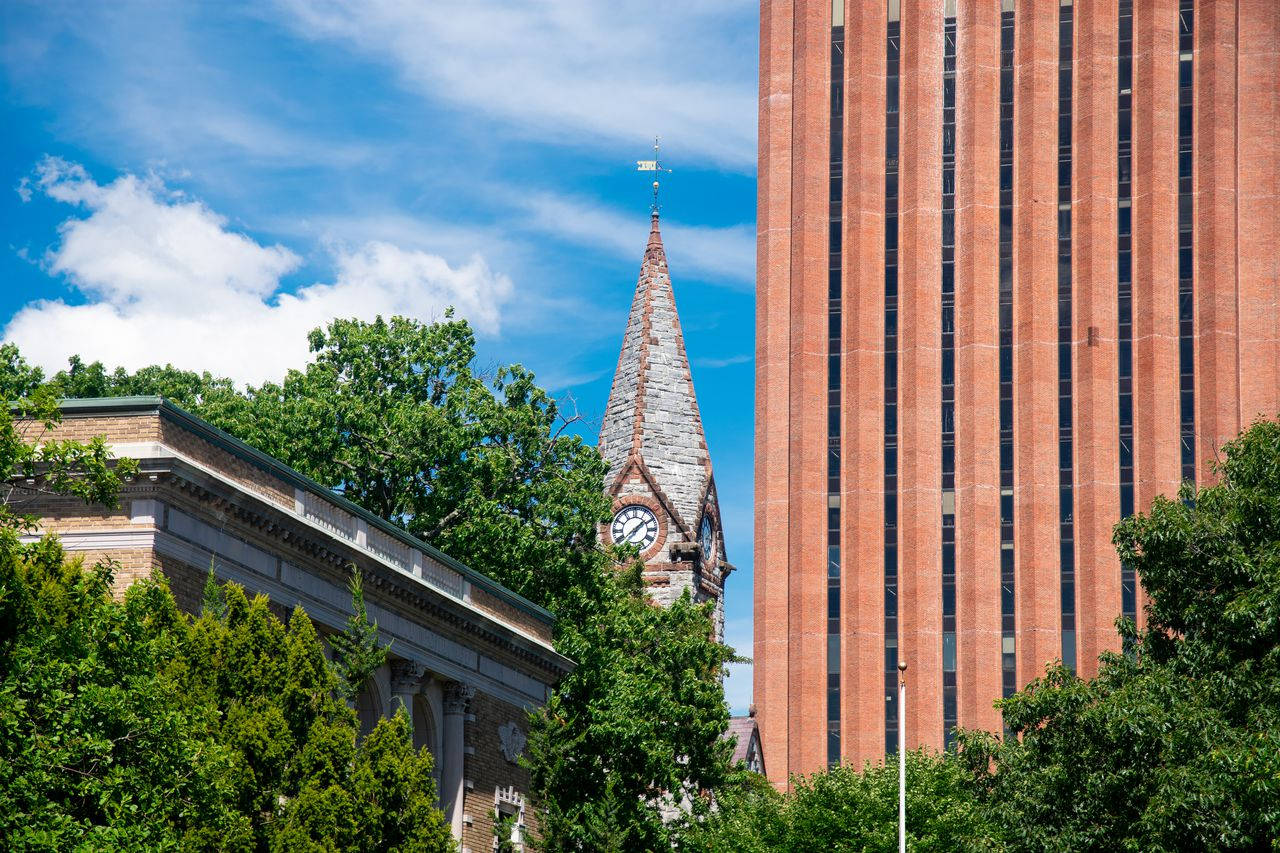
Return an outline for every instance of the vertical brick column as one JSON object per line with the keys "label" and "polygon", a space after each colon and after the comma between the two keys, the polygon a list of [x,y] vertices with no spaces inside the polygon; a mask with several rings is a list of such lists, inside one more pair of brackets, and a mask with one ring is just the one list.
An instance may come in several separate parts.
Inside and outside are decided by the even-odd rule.
{"label": "vertical brick column", "polygon": [[1057,289],[1057,194],[1058,0],[1019,0],[1016,12],[1014,152],[1014,307],[1015,511],[1017,657],[1019,686],[1042,674],[1046,663],[1060,656],[1057,333],[1056,321]]}
{"label": "vertical brick column", "polygon": [[[1133,316],[1135,471],[1136,510],[1145,513],[1156,495],[1175,495],[1180,481],[1179,462],[1177,251],[1177,192],[1178,0],[1134,0],[1133,169]],[[1139,625],[1144,621],[1139,594]]]}
{"label": "vertical brick column", "polygon": [[1194,76],[1194,263],[1196,410],[1196,461],[1197,483],[1206,484],[1213,480],[1212,468],[1223,444],[1239,433],[1238,382],[1237,273],[1236,123],[1235,118],[1237,61],[1236,0],[1196,0]]}
{"label": "vertical brick column", "polygon": [[778,786],[787,782],[789,637],[788,628],[789,581],[788,450],[790,435],[790,215],[792,92],[792,3],[787,0],[765,0],[761,4],[761,25],[757,271],[755,507],[754,658],[753,681],[758,723],[771,780]]}
{"label": "vertical brick column", "polygon": [[1261,416],[1275,418],[1280,412],[1280,249],[1280,133],[1280,4],[1272,0],[1239,0],[1237,79],[1240,93],[1236,103],[1237,119],[1238,239],[1239,407],[1242,429]]}
{"label": "vertical brick column", "polygon": [[827,591],[825,537],[827,510],[826,479],[826,405],[827,321],[826,267],[828,239],[828,190],[830,66],[830,0],[801,0],[795,4],[794,35],[794,87],[791,240],[790,443],[789,519],[789,613],[791,638],[788,691],[789,726],[788,757],[790,767],[810,769],[826,766],[826,725],[816,725],[809,714],[794,714],[794,708],[809,708],[818,717],[826,702],[826,661]]}
{"label": "vertical brick column", "polygon": [[1120,565],[1111,541],[1111,528],[1120,519],[1119,480],[1117,245],[1117,179],[1118,3],[1114,0],[1077,0],[1075,5],[1076,51],[1073,163],[1073,300],[1075,507],[1077,670],[1085,678],[1096,673],[1099,652],[1120,648],[1113,621],[1121,612]]}
{"label": "vertical brick column", "polygon": [[936,749],[942,746],[941,702],[941,424],[940,349],[942,65],[943,20],[941,3],[936,0],[903,0],[902,13],[899,300],[899,569],[900,657],[909,664],[906,743],[909,749],[922,744]]}
{"label": "vertical brick column", "polygon": [[884,758],[884,577],[883,573],[884,393],[884,197],[886,12],[883,4],[846,1],[844,205],[844,262],[843,337],[845,344],[842,475],[843,479],[842,595],[843,599],[843,760],[856,766]]}
{"label": "vertical brick column", "polygon": [[999,550],[998,291],[998,220],[1000,4],[996,3],[958,3],[957,38],[956,285],[956,353],[957,673],[959,726],[998,731],[1001,719],[992,704],[1001,691]]}

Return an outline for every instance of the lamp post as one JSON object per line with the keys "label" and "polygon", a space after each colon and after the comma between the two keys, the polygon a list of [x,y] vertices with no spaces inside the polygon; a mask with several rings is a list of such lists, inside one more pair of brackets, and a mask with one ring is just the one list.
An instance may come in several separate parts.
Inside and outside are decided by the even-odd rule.
{"label": "lamp post", "polygon": [[899,770],[898,832],[900,853],[906,853],[906,787],[905,730],[905,707],[906,687],[905,674],[908,664],[904,661],[899,661],[898,668],[900,673],[898,691],[898,748]]}

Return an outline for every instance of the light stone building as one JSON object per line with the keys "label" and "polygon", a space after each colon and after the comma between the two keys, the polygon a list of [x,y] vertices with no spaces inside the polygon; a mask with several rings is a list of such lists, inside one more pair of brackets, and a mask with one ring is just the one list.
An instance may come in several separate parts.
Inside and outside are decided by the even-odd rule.
{"label": "light stone building", "polygon": [[489,851],[495,847],[493,814],[515,814],[519,839],[535,819],[528,808],[529,774],[516,763],[525,744],[528,710],[543,703],[554,686],[574,665],[552,648],[552,614],[260,452],[158,397],[66,401],[56,439],[105,437],[115,456],[138,459],[142,473],[124,486],[118,510],[86,505],[74,499],[29,494],[24,510],[41,517],[41,532],[58,533],[66,550],[89,561],[113,557],[120,565],[116,583],[122,588],[157,569],[164,571],[180,607],[195,611],[211,561],[220,580],[240,583],[249,594],[266,593],[281,616],[301,604],[322,634],[340,631],[350,614],[349,565],[362,571],[369,616],[377,622],[382,643],[391,643],[391,661],[377,673],[355,705],[364,730],[403,704],[412,719],[415,745],[428,747],[435,757],[442,806],[463,851]]}
{"label": "light stone building", "polygon": [[716,638],[723,641],[723,586],[733,567],[726,558],[717,492],[659,228],[659,217],[655,210],[599,440],[599,450],[609,466],[605,488],[614,501],[614,520],[600,529],[601,541],[635,544],[645,565],[644,579],[653,600],[667,606],[688,589],[694,601],[714,601]]}

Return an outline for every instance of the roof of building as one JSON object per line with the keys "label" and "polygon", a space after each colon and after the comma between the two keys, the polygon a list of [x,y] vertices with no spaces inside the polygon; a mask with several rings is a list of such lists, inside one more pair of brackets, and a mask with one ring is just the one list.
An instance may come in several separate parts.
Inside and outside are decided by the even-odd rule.
{"label": "roof of building", "polygon": [[643,464],[677,517],[678,522],[690,536],[699,520],[713,474],[659,228],[659,216],[653,212],[649,239],[643,258],[616,371],[599,438],[599,449],[609,466],[608,483],[612,483],[631,459]]}
{"label": "roof of building", "polygon": [[533,616],[549,625],[556,619],[551,612],[507,588],[495,580],[465,565],[426,542],[411,535],[399,527],[379,517],[281,462],[161,397],[155,396],[70,399],[61,401],[60,406],[65,413],[84,415],[92,414],[119,415],[155,412],[225,451],[297,488],[315,495],[362,519],[369,525],[412,548],[416,548],[462,575],[466,580],[520,610]]}
{"label": "roof of building", "polygon": [[755,717],[751,715],[730,717],[726,737],[736,737],[732,760],[735,763],[741,762],[749,764],[754,745],[759,766],[763,768],[763,757],[761,753],[758,729],[758,723]]}

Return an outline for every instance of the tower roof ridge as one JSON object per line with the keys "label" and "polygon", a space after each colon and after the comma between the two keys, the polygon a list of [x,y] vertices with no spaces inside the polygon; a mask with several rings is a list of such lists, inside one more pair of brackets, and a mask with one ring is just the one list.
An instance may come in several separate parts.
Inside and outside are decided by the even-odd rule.
{"label": "tower roof ridge", "polygon": [[642,461],[670,500],[687,532],[692,533],[701,516],[702,502],[712,471],[661,235],[657,210],[651,214],[651,229],[643,257],[615,375],[600,434],[599,449],[609,466],[608,483],[612,483],[632,456]]}
{"label": "tower roof ridge", "polygon": [[659,212],[655,208],[651,215],[651,228],[645,254],[645,259],[648,260],[651,254],[660,255],[664,265],[666,261],[660,230],[659,221]]}

